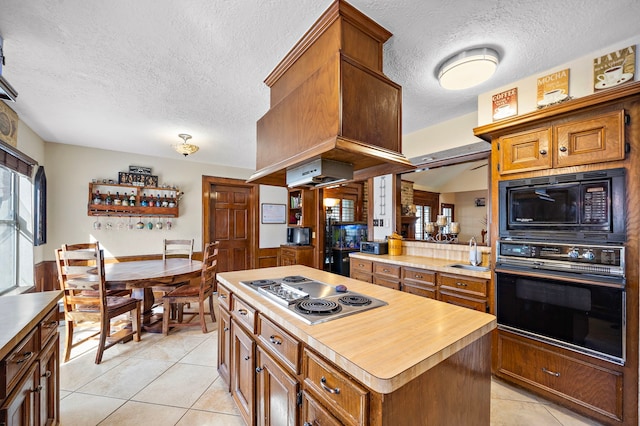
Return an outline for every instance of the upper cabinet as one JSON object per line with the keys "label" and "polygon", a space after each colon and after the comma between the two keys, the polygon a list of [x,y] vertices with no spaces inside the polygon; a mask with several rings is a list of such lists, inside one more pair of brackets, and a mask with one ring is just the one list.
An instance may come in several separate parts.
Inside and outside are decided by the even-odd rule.
{"label": "upper cabinet", "polygon": [[499,152],[499,160],[498,169],[501,174],[505,174],[561,167],[576,166],[624,159],[625,153],[624,127],[625,119],[625,110],[616,110],[592,114],[583,118],[564,119],[554,121],[545,126],[514,133],[507,134],[498,138],[497,145]]}

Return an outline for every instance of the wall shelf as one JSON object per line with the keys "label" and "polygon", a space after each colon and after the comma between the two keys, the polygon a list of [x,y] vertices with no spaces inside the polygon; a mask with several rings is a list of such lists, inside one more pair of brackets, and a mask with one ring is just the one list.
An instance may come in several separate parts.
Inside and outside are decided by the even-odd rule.
{"label": "wall shelf", "polygon": [[[88,216],[100,216],[175,217],[179,217],[179,200],[181,193],[179,189],[163,187],[145,187],[107,183],[89,183],[88,200]],[[134,200],[134,206],[122,205],[125,195],[127,199],[126,205],[133,194]],[[109,194],[112,199],[112,203],[107,205],[106,200]],[[153,200],[154,206],[142,205],[145,200],[149,204]],[[97,193],[101,202],[96,202]],[[121,202],[115,201],[118,196]],[[158,206],[154,205],[158,202]]]}

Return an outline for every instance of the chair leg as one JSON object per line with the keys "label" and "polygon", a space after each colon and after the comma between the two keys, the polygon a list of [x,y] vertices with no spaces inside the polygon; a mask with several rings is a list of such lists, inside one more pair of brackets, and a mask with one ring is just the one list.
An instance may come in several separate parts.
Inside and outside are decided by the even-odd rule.
{"label": "chair leg", "polygon": [[172,305],[169,301],[168,299],[165,299],[163,303],[163,325],[162,329],[163,331],[163,335],[167,336],[168,335],[169,327],[169,321],[171,306]]}
{"label": "chair leg", "polygon": [[200,300],[199,303],[199,313],[200,321],[203,333],[207,333],[207,328],[205,319],[204,304],[204,300]]}
{"label": "chair leg", "polygon": [[134,337],[133,335],[134,341],[139,342],[141,338],[141,327],[140,314],[141,301],[137,301],[139,302],[136,305],[136,309],[133,310],[132,324],[132,328],[135,332]]}
{"label": "chair leg", "polygon": [[68,362],[70,358],[71,349],[72,347],[73,333],[74,321],[69,319],[66,320],[65,335],[66,341],[65,343],[64,362]]}
{"label": "chair leg", "polygon": [[101,320],[101,328],[99,340],[99,344],[97,350],[95,362],[96,364],[100,364],[102,359],[103,353],[105,349],[107,337],[110,335],[110,319],[105,316]]}
{"label": "chair leg", "polygon": [[216,322],[216,316],[215,316],[213,300],[213,295],[210,295],[209,298],[209,306],[211,318],[214,323]]}

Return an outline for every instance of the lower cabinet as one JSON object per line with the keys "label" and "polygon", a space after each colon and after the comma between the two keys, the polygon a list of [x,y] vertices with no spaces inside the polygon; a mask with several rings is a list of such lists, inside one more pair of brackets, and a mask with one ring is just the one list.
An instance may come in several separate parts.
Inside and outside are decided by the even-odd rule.
{"label": "lower cabinet", "polygon": [[623,371],[617,371],[615,365],[585,356],[577,354],[500,330],[497,335],[497,345],[493,368],[496,375],[535,391],[540,392],[551,399],[565,404],[569,403],[577,410],[591,416],[597,413],[602,422],[609,423],[613,420],[619,423],[623,418]]}
{"label": "lower cabinet", "polygon": [[0,426],[42,425],[58,424],[59,420],[59,336],[57,330],[57,304],[15,347],[0,363]]}
{"label": "lower cabinet", "polygon": [[489,280],[485,279],[444,273],[438,273],[438,299],[445,302],[484,312],[488,312],[488,297],[487,299]]}
{"label": "lower cabinet", "polygon": [[298,424],[298,406],[299,382],[273,359],[258,345],[256,355],[256,374],[257,378],[256,395],[256,403],[257,425],[266,426],[271,425],[294,426]]}
{"label": "lower cabinet", "polygon": [[433,299],[437,299],[436,276],[435,272],[417,268],[406,267],[402,267],[402,290],[409,293]]}
{"label": "lower cabinet", "polygon": [[396,265],[385,263],[373,262],[373,282],[374,284],[397,290],[401,290],[400,281],[401,272],[401,267]]}
{"label": "lower cabinet", "polygon": [[254,424],[255,408],[254,410],[255,374],[256,365],[254,357],[255,351],[255,343],[251,336],[245,331],[232,319],[231,340],[231,358],[232,360],[230,377],[231,381],[231,393],[246,424]]}
{"label": "lower cabinet", "polygon": [[303,391],[302,394],[302,418],[304,426],[312,426],[316,425],[329,426],[340,426],[344,424],[333,416],[330,411],[320,404],[309,392]]}
{"label": "lower cabinet", "polygon": [[230,351],[231,347],[230,343],[231,341],[231,321],[229,312],[225,309],[221,308],[217,319],[218,325],[218,340],[219,342],[218,349],[217,369],[220,376],[228,385],[230,382],[230,365],[231,355]]}
{"label": "lower cabinet", "polygon": [[314,246],[293,246],[281,245],[278,266],[300,265],[304,265],[312,267],[314,266]]}

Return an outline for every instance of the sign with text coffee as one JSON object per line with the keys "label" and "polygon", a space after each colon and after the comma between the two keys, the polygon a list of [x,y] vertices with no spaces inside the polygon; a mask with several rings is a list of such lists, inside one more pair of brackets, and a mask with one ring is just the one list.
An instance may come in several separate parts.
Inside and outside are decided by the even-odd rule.
{"label": "sign with text coffee", "polygon": [[634,81],[636,57],[636,46],[630,46],[613,52],[612,52],[594,59],[594,67],[593,82],[595,91],[605,90],[626,83]]}
{"label": "sign with text coffee", "polygon": [[493,121],[504,119],[513,116],[517,115],[518,107],[517,92],[517,88],[513,88],[499,93],[492,96],[492,113]]}

